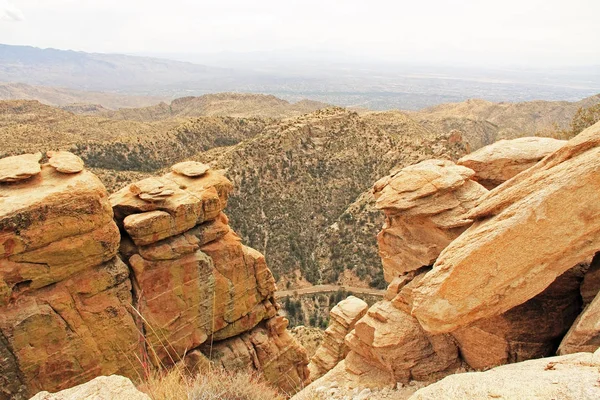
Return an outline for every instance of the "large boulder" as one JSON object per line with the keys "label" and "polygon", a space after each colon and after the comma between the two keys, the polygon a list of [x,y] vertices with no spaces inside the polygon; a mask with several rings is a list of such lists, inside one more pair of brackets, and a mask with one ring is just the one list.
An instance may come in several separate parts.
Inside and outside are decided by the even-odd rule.
{"label": "large boulder", "polygon": [[322,343],[311,360],[309,367],[311,380],[315,380],[336,366],[339,362],[345,358],[349,351],[345,343],[345,337],[354,327],[357,321],[365,315],[368,308],[368,304],[362,300],[354,296],[350,296],[337,304],[329,313],[330,319],[329,326],[325,331]]}
{"label": "large boulder", "polygon": [[576,264],[591,257],[600,247],[600,202],[596,201],[600,188],[600,123],[587,129],[560,149],[537,164],[484,196],[477,207],[468,212],[466,217],[477,221],[443,251],[432,269],[419,283],[414,292],[413,313],[427,331],[435,334],[453,331],[482,319],[497,316],[527,301],[543,291],[559,276]]}
{"label": "large boulder", "polygon": [[553,153],[565,145],[567,141],[541,137],[524,137],[510,140],[501,140],[480,149],[459,159],[457,164],[467,167],[473,170],[476,174],[471,178],[490,190],[531,167],[548,155]]}
{"label": "large boulder", "polygon": [[31,177],[39,174],[41,170],[40,161],[42,157],[42,153],[38,153],[34,154],[26,154],[4,158],[0,160],[0,183],[12,182],[16,182],[29,179]]}
{"label": "large boulder", "polygon": [[379,252],[382,259],[385,279],[389,282],[399,276],[433,264],[442,250],[465,230],[473,222],[465,215],[488,190],[470,179],[475,173],[471,170],[445,160],[429,160],[405,168],[394,174],[385,177],[376,183],[373,190],[376,200],[376,207],[386,214],[386,222],[378,237]]}
{"label": "large boulder", "polygon": [[542,400],[550,399],[573,400],[594,400],[600,398],[600,386],[598,382],[598,370],[600,366],[600,350],[595,353],[581,353],[564,356],[539,359],[497,367],[491,370],[484,372],[463,373],[449,376],[438,382],[417,391],[409,400],[444,400],[467,399],[484,399],[495,398],[500,399],[523,400],[537,399]]}
{"label": "large boulder", "polygon": [[124,377],[116,375],[110,376],[100,376],[88,382],[66,390],[56,393],[40,392],[30,400],[80,400],[84,399],[97,400],[119,400],[123,399],[132,400],[150,400],[149,396],[137,390],[131,381]]}

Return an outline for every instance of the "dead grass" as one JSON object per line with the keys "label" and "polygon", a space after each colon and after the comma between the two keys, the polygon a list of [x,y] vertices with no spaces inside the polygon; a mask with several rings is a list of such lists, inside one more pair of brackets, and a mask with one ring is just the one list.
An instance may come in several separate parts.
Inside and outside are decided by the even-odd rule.
{"label": "dead grass", "polygon": [[179,368],[174,368],[165,373],[155,373],[150,375],[144,384],[140,385],[139,389],[145,392],[154,400],[285,400],[283,396],[265,382],[255,373],[240,371],[232,373],[215,368],[190,378]]}

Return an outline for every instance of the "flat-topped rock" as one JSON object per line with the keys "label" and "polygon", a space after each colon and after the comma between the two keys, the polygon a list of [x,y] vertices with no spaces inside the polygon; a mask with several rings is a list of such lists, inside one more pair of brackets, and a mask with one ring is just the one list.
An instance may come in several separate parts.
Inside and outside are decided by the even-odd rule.
{"label": "flat-topped rock", "polygon": [[84,168],[84,163],[82,159],[76,155],[72,153],[64,151],[48,151],[47,156],[49,160],[49,164],[53,167],[59,172],[68,174],[72,174],[81,172]]}
{"label": "flat-topped rock", "polygon": [[457,163],[471,169],[476,172],[472,179],[477,181],[487,188],[491,189],[499,185],[534,165],[546,156],[554,152],[559,149],[567,143],[567,141],[550,138],[540,137],[526,137],[510,140],[500,140],[463,157]]}
{"label": "flat-topped rock", "polygon": [[8,157],[0,159],[0,182],[15,182],[28,179],[40,173],[41,167],[39,162],[43,156],[40,152],[35,154],[26,154]]}
{"label": "flat-topped rock", "polygon": [[425,329],[433,333],[449,332],[483,318],[499,315],[541,293],[560,275],[580,262],[589,259],[600,247],[600,204],[598,198],[600,184],[600,122],[586,130],[540,162],[484,196],[478,205],[468,213],[467,217],[476,220],[475,224],[450,244],[439,257],[432,270],[420,282],[415,291],[413,313]]}
{"label": "flat-topped rock", "polygon": [[465,184],[475,173],[471,169],[461,166],[457,166],[453,162],[445,160],[429,160],[403,168],[397,173],[381,179],[373,187],[377,208],[389,213],[410,210],[410,215],[432,215],[453,208],[458,205],[458,201],[450,202],[445,205],[443,201],[433,204],[426,198],[435,194],[440,195],[454,190]]}
{"label": "flat-topped rock", "polygon": [[129,186],[131,192],[136,195],[141,199],[145,201],[154,202],[164,201],[168,197],[173,196],[177,190],[180,190],[179,186],[173,182],[159,179],[158,178],[150,177],[134,183]]}
{"label": "flat-topped rock", "polygon": [[176,164],[171,167],[171,170],[176,173],[190,177],[199,177],[205,174],[210,168],[210,166],[199,162],[187,161]]}

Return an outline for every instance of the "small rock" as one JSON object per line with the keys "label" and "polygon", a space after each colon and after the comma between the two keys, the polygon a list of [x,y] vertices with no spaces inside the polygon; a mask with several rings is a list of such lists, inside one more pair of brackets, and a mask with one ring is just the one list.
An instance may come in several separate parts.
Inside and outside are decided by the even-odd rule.
{"label": "small rock", "polygon": [[210,166],[199,162],[187,161],[188,162],[183,162],[173,165],[171,168],[172,171],[189,177],[198,177],[204,175],[210,168]]}
{"label": "small rock", "polygon": [[42,153],[37,153],[35,154],[25,154],[17,156],[7,157],[0,160],[0,182],[14,182],[27,179],[41,172],[41,167],[39,163],[42,157]]}
{"label": "small rock", "polygon": [[72,153],[64,151],[49,151],[46,153],[49,160],[49,164],[59,172],[68,174],[72,174],[81,172],[84,168],[84,163],[82,159],[76,155]]}
{"label": "small rock", "polygon": [[315,389],[316,394],[317,393],[322,393],[326,391],[328,389],[324,386],[320,386]]}
{"label": "small rock", "polygon": [[353,397],[353,400],[365,400],[369,398],[371,394],[371,390],[369,388],[365,388],[357,395]]}
{"label": "small rock", "polygon": [[405,385],[401,382],[397,382],[396,389],[398,390],[402,389]]}
{"label": "small rock", "polygon": [[174,195],[175,192],[174,187],[170,187],[164,182],[155,178],[147,178],[131,185],[130,187],[130,191],[144,201],[153,202],[163,201],[167,198]]}

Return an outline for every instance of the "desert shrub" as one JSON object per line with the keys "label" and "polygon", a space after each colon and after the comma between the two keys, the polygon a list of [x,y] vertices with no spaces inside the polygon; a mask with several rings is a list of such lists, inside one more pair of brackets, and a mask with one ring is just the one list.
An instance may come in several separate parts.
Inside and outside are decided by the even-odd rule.
{"label": "desert shrub", "polygon": [[222,369],[213,369],[200,373],[193,377],[188,377],[185,372],[176,367],[165,373],[157,373],[149,377],[145,383],[140,386],[140,390],[144,391],[154,400],[281,400],[285,398],[254,373],[244,371],[228,372]]}
{"label": "desert shrub", "polygon": [[574,136],[582,132],[582,131],[600,121],[600,103],[586,108],[580,107],[576,113],[571,122],[571,132],[572,136]]}

